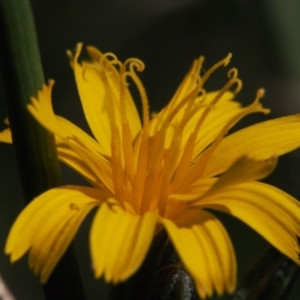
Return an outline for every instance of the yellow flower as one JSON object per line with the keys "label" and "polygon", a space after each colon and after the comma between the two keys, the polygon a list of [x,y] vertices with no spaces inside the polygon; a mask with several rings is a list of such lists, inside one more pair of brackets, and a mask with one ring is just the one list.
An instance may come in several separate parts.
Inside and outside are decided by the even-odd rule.
{"label": "yellow flower", "polygon": [[[206,93],[202,85],[216,69],[229,63],[231,54],[209,69],[203,76],[199,75],[203,60],[202,56],[195,61],[168,105],[150,119],[147,95],[135,70],[141,71],[145,65],[138,59],[129,59],[122,63],[111,53],[103,54],[93,47],[86,47],[91,60],[79,62],[78,58],[83,47],[79,43],[74,56],[69,50],[68,55],[73,68],[85,116],[94,137],[92,137],[67,120],[53,113],[51,102],[52,81],[45,85],[28,107],[31,114],[46,128],[56,136],[59,159],[88,180],[93,187],[77,186],[64,186],[52,189],[35,198],[20,214],[10,231],[5,250],[11,257],[11,261],[17,260],[29,250],[29,264],[35,273],[40,275],[42,283],[46,281],[76,233],[82,221],[92,208],[97,207],[90,233],[90,246],[93,268],[96,277],[104,276],[106,281],[116,283],[125,280],[139,268],[143,261],[155,234],[165,228],[183,263],[194,280],[199,295],[204,298],[216,292],[220,295],[234,290],[236,283],[236,263],[234,251],[229,237],[221,222],[205,208],[225,212],[240,219],[255,230],[280,251],[299,264],[299,246],[296,238],[300,236],[300,205],[293,197],[274,187],[257,181],[265,177],[274,169],[277,157],[300,146],[300,114],[259,123],[224,137],[236,123],[246,115],[259,112],[269,113],[259,102],[264,90],[259,90],[253,104],[243,108],[233,97],[242,88],[236,69],[230,69],[228,82],[219,91]],[[142,126],[137,110],[127,86],[128,77],[134,82],[141,97],[142,109]],[[10,141],[8,130],[1,135],[1,141]],[[235,85],[234,92],[229,91]]]}

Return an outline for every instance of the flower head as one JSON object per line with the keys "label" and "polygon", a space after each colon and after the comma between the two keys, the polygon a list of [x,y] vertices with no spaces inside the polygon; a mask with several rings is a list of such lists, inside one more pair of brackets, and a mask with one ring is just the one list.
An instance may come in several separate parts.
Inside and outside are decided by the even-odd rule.
{"label": "flower head", "polygon": [[[299,246],[296,238],[300,236],[300,205],[293,197],[272,186],[258,181],[273,171],[278,156],[300,147],[300,114],[259,123],[226,136],[228,131],[242,118],[252,113],[269,113],[259,102],[264,90],[259,90],[253,103],[243,108],[233,97],[242,87],[236,68],[228,72],[229,80],[219,91],[206,93],[204,83],[216,69],[229,63],[231,54],[200,76],[203,58],[196,59],[169,104],[150,119],[147,95],[136,71],[143,71],[144,65],[140,60],[131,58],[122,63],[111,53],[103,54],[93,47],[86,47],[91,60],[78,62],[83,45],[78,44],[75,53],[67,51],[73,69],[84,113],[92,133],[92,137],[67,120],[54,114],[51,102],[51,92],[54,82],[44,85],[28,107],[31,114],[46,128],[55,134],[59,158],[89,181],[92,187],[78,186],[64,186],[52,189],[37,197],[22,211],[10,231],[5,250],[13,262],[29,251],[29,264],[36,274],[40,274],[42,283],[46,281],[76,233],[82,221],[92,208],[97,207],[90,232],[90,246],[93,268],[96,277],[104,276],[106,281],[116,283],[125,280],[137,270],[143,261],[155,234],[165,228],[184,265],[193,278],[200,297],[211,296],[215,290],[219,294],[233,291],[236,283],[236,263],[234,251],[229,237],[221,222],[205,208],[225,212],[240,219],[259,233],[276,248],[299,264]],[[141,121],[128,87],[128,78],[138,87],[142,105],[142,116]],[[0,140],[9,141],[9,131],[4,131]]]}

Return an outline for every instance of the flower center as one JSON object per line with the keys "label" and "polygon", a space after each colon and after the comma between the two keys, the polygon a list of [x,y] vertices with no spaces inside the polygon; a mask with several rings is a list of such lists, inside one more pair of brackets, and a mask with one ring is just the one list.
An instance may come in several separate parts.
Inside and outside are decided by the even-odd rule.
{"label": "flower center", "polygon": [[[225,66],[230,62],[231,54],[212,67],[201,77],[199,73],[204,59],[201,57],[195,61],[191,69],[169,104],[158,114],[150,120],[149,113],[149,102],[143,84],[135,72],[144,70],[143,62],[134,58],[128,59],[122,64],[114,55],[107,53],[102,56],[96,68],[103,83],[106,93],[107,108],[112,136],[111,143],[111,163],[115,197],[123,208],[138,214],[143,214],[149,211],[158,210],[161,216],[165,215],[167,210],[173,205],[175,200],[169,195],[179,193],[192,184],[196,179],[201,177],[211,156],[231,126],[250,111],[262,109],[258,102],[263,92],[258,93],[257,98],[248,110],[242,110],[240,114],[234,117],[220,130],[218,135],[204,154],[197,153],[196,145],[199,139],[201,128],[208,117],[225,93],[235,85],[234,93],[238,93],[243,85],[236,69],[231,69],[228,73],[229,80],[219,92],[215,93],[213,98],[208,101],[203,85],[212,73],[221,66]],[[133,139],[129,123],[127,109],[129,93],[126,77],[130,77],[135,84],[140,95],[142,106],[142,116],[143,126],[137,137]],[[112,88],[111,73],[118,79]],[[117,98],[112,89],[117,87],[118,94]],[[118,73],[114,65],[118,66]]]}

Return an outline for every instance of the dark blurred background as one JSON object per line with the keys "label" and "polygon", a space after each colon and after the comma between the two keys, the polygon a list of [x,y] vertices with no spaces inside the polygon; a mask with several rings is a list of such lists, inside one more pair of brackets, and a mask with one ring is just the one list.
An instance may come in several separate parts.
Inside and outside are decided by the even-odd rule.
{"label": "dark blurred background", "polygon": [[[146,63],[146,69],[141,76],[148,93],[152,111],[158,111],[168,102],[193,60],[201,54],[206,58],[204,67],[208,68],[232,51],[233,57],[231,65],[238,68],[244,87],[238,98],[245,105],[250,103],[259,87],[264,87],[267,92],[263,104],[272,109],[271,117],[299,113],[300,106],[300,1],[285,0],[128,0],[31,0],[35,18],[42,60],[46,79],[56,79],[53,101],[56,112],[86,128],[81,109],[72,73],[65,53],[66,49],[73,49],[78,41],[96,46],[104,52],[109,51],[113,52],[122,60],[131,57],[138,57]],[[18,300],[37,300],[44,298],[37,278],[28,270],[26,257],[12,265],[2,251],[9,228],[23,206],[22,195],[15,163],[13,149],[10,145],[0,144],[0,168],[1,172],[0,191],[0,218],[1,222],[0,239],[0,272]],[[221,217],[233,240],[239,263],[239,275],[266,243],[257,234],[237,220],[222,215]],[[300,200],[300,152],[296,151],[281,158],[277,169],[267,180]],[[88,249],[88,232],[91,216],[84,223],[75,240],[77,255],[80,261],[84,281],[88,294],[88,299],[106,299],[102,280],[93,280]],[[87,184],[68,168],[62,167],[64,183],[77,184]],[[225,83],[224,72],[219,75],[215,73],[205,88],[218,89]],[[0,120],[7,116],[4,100],[0,96]],[[265,117],[257,116],[247,118],[243,125],[267,119]],[[296,300],[298,291],[294,290],[291,299]]]}

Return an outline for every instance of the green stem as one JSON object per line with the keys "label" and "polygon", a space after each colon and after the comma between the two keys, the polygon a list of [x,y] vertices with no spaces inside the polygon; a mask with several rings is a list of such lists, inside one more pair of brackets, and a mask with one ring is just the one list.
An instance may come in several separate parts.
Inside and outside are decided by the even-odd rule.
{"label": "green stem", "polygon": [[267,246],[262,253],[260,253],[252,263],[240,281],[239,285],[234,293],[225,300],[281,300],[288,299],[290,293],[295,283],[295,279],[299,276],[299,267],[291,260],[282,254],[277,250],[271,246]]}
{"label": "green stem", "polygon": [[[26,108],[31,96],[35,96],[44,83],[44,79],[31,8],[28,0],[0,0],[0,27],[1,63],[4,91],[7,103],[9,119],[18,166],[26,204],[42,192],[61,184],[61,178],[54,137],[37,123],[29,114]],[[43,285],[46,299],[85,299],[79,271],[73,248],[70,247],[58,265],[47,284]]]}

